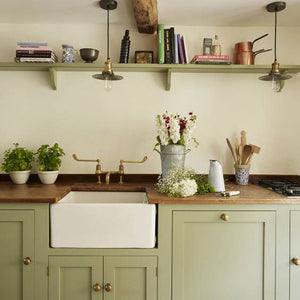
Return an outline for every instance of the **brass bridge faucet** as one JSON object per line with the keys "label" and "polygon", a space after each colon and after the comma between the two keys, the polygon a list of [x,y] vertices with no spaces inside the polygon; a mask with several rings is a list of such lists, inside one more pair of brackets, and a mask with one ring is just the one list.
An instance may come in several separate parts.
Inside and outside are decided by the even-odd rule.
{"label": "brass bridge faucet", "polygon": [[103,171],[101,170],[100,159],[80,159],[75,155],[77,154],[73,154],[73,158],[77,161],[90,162],[97,162],[95,174],[97,175],[97,184],[101,184],[101,180],[100,175],[102,174],[106,174],[105,176],[105,180],[106,184],[109,184],[110,182],[110,175],[113,174],[118,174],[120,175],[120,179],[119,184],[123,184],[123,177],[125,173],[124,170],[124,164],[127,163],[143,163],[147,160],[147,156],[143,156],[145,157],[143,159],[138,161],[120,160],[119,170],[117,171]]}

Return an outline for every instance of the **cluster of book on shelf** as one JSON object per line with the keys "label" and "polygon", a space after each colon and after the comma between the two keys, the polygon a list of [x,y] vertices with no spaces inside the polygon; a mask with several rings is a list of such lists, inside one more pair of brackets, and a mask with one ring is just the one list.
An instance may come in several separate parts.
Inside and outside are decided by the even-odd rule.
{"label": "cluster of book on shelf", "polygon": [[17,62],[30,62],[34,63],[38,62],[43,63],[56,63],[58,60],[56,55],[53,50],[49,47],[47,43],[17,43],[16,55],[15,60]]}
{"label": "cluster of book on shelf", "polygon": [[158,24],[158,63],[163,64],[185,64],[189,63],[193,64],[201,64],[224,65],[231,65],[229,55],[221,55],[221,47],[218,41],[218,37],[216,34],[214,44],[211,38],[205,38],[203,42],[203,55],[195,55],[191,61],[189,62],[186,41],[183,35],[177,34],[176,35],[174,27],[172,27],[165,29],[163,24]]}
{"label": "cluster of book on shelf", "polygon": [[158,63],[163,64],[163,63],[170,64],[185,64],[189,62],[186,43],[183,36],[175,33],[174,27],[168,28],[170,29],[165,29],[163,24],[158,24]]}

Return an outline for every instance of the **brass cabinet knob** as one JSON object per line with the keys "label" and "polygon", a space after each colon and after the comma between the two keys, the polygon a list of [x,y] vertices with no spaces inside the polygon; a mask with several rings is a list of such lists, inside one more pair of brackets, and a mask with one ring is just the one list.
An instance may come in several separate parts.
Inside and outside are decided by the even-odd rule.
{"label": "brass cabinet knob", "polygon": [[29,265],[32,261],[30,257],[25,257],[23,261],[24,265]]}
{"label": "brass cabinet knob", "polygon": [[99,292],[101,289],[101,288],[100,284],[96,283],[93,287],[93,288],[95,292]]}
{"label": "brass cabinet knob", "polygon": [[223,214],[219,217],[224,221],[228,221],[229,220],[229,216],[227,214]]}
{"label": "brass cabinet knob", "polygon": [[300,266],[300,259],[296,258],[293,258],[292,261],[293,264],[298,266],[299,264]]}
{"label": "brass cabinet knob", "polygon": [[112,285],[110,283],[106,283],[108,284],[105,284],[105,289],[108,293],[109,292],[112,290]]}

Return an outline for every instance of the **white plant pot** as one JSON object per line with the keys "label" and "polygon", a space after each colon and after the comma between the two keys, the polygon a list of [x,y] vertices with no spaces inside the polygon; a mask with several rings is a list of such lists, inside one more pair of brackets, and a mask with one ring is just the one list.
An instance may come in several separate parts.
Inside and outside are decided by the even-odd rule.
{"label": "white plant pot", "polygon": [[43,184],[54,184],[58,176],[59,172],[60,171],[38,171],[38,175],[40,180]]}
{"label": "white plant pot", "polygon": [[15,171],[9,172],[10,177],[13,183],[18,184],[25,184],[27,181],[30,175],[31,170],[28,170],[24,171]]}

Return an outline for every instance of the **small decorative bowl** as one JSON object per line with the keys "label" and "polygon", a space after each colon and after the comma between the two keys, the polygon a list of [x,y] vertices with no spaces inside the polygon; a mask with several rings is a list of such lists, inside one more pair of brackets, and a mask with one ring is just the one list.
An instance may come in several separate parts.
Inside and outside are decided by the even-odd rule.
{"label": "small decorative bowl", "polygon": [[87,63],[92,63],[97,60],[99,54],[99,50],[90,48],[83,48],[78,51],[80,51],[80,55],[83,60]]}

